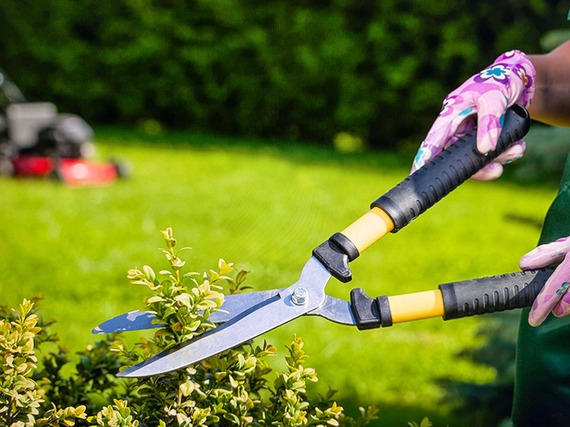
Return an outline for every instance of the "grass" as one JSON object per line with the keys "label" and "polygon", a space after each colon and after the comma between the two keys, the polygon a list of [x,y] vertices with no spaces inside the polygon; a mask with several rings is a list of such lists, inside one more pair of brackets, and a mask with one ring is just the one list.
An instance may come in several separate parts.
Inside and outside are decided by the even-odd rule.
{"label": "grass", "polygon": [[[76,350],[94,341],[90,328],[111,316],[140,307],[144,292],[126,281],[126,270],[146,264],[162,269],[160,230],[171,225],[180,244],[194,248],[187,255],[192,271],[205,271],[222,258],[252,272],[247,282],[257,290],[284,287],[294,282],[313,248],[366,212],[370,203],[405,177],[409,159],[386,153],[343,154],[321,147],[269,143],[181,133],[165,133],[153,136],[119,129],[101,129],[97,131],[100,156],[114,155],[128,160],[133,167],[132,179],[105,188],[70,188],[51,182],[2,179],[0,249],[1,303],[14,305],[41,292],[43,313],[58,320],[56,328],[64,343]],[[485,317],[445,322],[435,319],[396,325],[390,328],[362,332],[317,318],[302,318],[263,336],[282,349],[295,333],[301,336],[320,379],[315,390],[324,393],[330,387],[338,389],[337,399],[352,412],[359,405],[376,405],[381,409],[378,426],[404,426],[427,415],[437,425],[467,425],[464,419],[453,418],[437,380],[444,377],[471,382],[491,382],[497,373],[457,356],[462,349],[483,344],[474,334]],[[347,299],[351,288],[363,287],[369,295],[389,295],[433,289],[440,283],[518,270],[518,258],[536,244],[540,224],[556,188],[523,187],[506,180],[486,184],[468,182],[399,233],[385,237],[352,264],[355,280],[348,285],[333,281],[327,287],[328,294]]]}

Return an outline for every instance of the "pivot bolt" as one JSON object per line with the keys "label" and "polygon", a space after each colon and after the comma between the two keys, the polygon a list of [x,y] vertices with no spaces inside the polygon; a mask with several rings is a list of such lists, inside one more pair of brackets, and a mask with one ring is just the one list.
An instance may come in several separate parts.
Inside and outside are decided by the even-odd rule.
{"label": "pivot bolt", "polygon": [[294,290],[291,297],[292,303],[296,305],[303,305],[307,302],[308,294],[307,290],[303,287],[299,287]]}

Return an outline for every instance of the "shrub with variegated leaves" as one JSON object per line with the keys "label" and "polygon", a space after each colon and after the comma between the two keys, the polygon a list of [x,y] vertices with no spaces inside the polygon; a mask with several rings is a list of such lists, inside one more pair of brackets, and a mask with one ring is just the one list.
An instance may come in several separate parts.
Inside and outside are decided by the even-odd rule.
{"label": "shrub with variegated leaves", "polygon": [[204,273],[185,272],[186,262],[179,256],[189,248],[177,249],[171,228],[162,232],[166,247],[163,251],[169,267],[157,273],[149,266],[129,270],[128,277],[132,284],[147,286],[150,293],[145,302],[147,310],[157,315],[155,321],[163,325],[149,338],[142,338],[130,348],[119,335],[110,335],[81,351],[73,373],[65,376],[62,372],[71,362],[63,347],[43,353],[43,359],[38,363],[37,348],[58,340],[48,332],[52,324],[45,323],[34,310],[35,301],[24,301],[17,312],[4,308],[0,311],[0,362],[2,369],[0,380],[0,424],[13,427],[40,426],[97,426],[120,427],[157,426],[163,427],[188,426],[363,426],[376,417],[376,408],[362,409],[358,420],[345,416],[342,407],[332,400],[333,392],[324,397],[310,398],[309,386],[318,380],[315,370],[307,366],[302,338],[294,337],[285,357],[286,368],[285,372],[276,372],[270,367],[269,358],[278,356],[276,348],[267,342],[251,342],[174,372],[138,379],[120,379],[115,376],[119,370],[133,365],[158,352],[197,336],[216,327],[208,318],[224,303],[224,295],[245,291],[246,271],[235,272],[232,264],[220,260],[216,268]]}

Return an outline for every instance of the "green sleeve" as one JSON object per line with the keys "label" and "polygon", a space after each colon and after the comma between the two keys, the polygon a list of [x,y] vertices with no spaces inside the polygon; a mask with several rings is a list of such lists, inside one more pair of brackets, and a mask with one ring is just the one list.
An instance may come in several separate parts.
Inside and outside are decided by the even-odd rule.
{"label": "green sleeve", "polygon": [[[517,347],[515,389],[513,411],[513,423],[515,427],[546,426],[552,427],[561,426],[570,426],[570,317],[558,318],[550,315],[541,326],[536,328],[530,327],[527,321],[529,309],[524,309],[521,315]],[[547,213],[539,244],[550,242],[562,237],[570,236],[570,157],[569,155],[557,196]]]}

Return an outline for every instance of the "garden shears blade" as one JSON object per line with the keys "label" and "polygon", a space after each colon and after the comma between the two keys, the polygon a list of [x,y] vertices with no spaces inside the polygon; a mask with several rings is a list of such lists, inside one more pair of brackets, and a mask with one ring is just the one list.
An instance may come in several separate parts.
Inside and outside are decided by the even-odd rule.
{"label": "garden shears blade", "polygon": [[[350,303],[327,296],[324,290],[331,276],[346,284],[353,278],[348,264],[382,237],[391,232],[397,232],[428,209],[493,160],[511,145],[524,137],[530,127],[530,117],[523,107],[516,105],[505,112],[502,131],[495,150],[483,155],[477,151],[475,128],[372,203],[370,210],[341,232],[337,232],[313,250],[312,256],[303,268],[299,280],[292,285],[249,304],[243,299],[243,309],[217,328],[159,354],[118,374],[123,377],[137,377],[154,375],[184,367],[241,344],[303,315],[311,314],[320,315],[329,319],[355,325],[360,329],[369,329],[401,322],[439,316],[448,319],[529,305],[529,296],[538,286],[521,287],[519,282],[505,292],[502,278],[497,288],[488,293],[485,286],[478,288],[481,293],[473,295],[462,287],[440,285],[438,290],[391,297],[370,298],[360,289],[352,290]],[[150,320],[141,318],[140,323],[131,321],[131,329]],[[94,330],[102,333],[105,329],[101,326]],[[136,317],[136,312],[129,316]]]}
{"label": "garden shears blade", "polygon": [[[280,293],[283,289],[270,290],[236,294],[226,295],[223,304],[218,311],[214,311],[209,315],[208,320],[216,324],[224,323],[229,321],[252,307],[270,299]],[[148,311],[135,310],[117,316],[102,323],[93,329],[92,334],[109,334],[162,328],[166,325],[156,321],[156,313]],[[356,321],[349,302],[341,299],[325,295],[325,301],[321,306],[304,314],[306,315],[322,317],[333,322],[345,325],[355,325]]]}
{"label": "garden shears blade", "polygon": [[154,356],[139,364],[119,373],[120,377],[141,377],[154,375],[178,369],[207,358],[241,344],[318,308],[324,303],[326,295],[324,289],[331,276],[330,272],[313,256],[305,265],[301,273],[300,279],[293,285],[277,293],[273,296],[249,308],[221,326],[198,337]]}
{"label": "garden shears blade", "polygon": [[[93,329],[92,334],[108,334],[150,329],[161,328],[165,325],[156,321],[156,315],[152,312],[138,310],[134,310],[114,317],[102,323]],[[226,295],[224,299],[223,309],[211,313],[208,320],[214,323],[223,323],[229,321],[237,314],[241,313],[247,309],[273,297],[281,291],[280,288],[275,290],[263,291],[238,294]]]}

